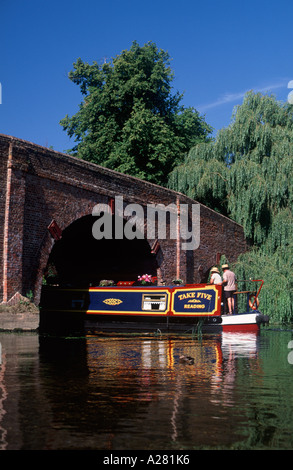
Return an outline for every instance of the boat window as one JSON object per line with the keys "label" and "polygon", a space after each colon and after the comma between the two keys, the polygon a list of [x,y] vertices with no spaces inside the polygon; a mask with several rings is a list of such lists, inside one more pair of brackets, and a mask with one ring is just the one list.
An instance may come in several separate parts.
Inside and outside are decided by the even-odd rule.
{"label": "boat window", "polygon": [[160,311],[164,311],[166,308],[166,294],[143,294],[142,309],[145,310],[149,310],[153,311],[155,310]]}

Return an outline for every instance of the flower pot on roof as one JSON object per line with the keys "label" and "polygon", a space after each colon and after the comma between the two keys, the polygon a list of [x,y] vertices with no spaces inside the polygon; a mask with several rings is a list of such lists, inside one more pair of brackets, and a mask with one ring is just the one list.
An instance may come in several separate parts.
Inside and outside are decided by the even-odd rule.
{"label": "flower pot on roof", "polygon": [[152,275],[146,274],[145,274],[141,276],[138,276],[138,280],[141,284],[142,285],[152,285],[153,281],[152,279]]}

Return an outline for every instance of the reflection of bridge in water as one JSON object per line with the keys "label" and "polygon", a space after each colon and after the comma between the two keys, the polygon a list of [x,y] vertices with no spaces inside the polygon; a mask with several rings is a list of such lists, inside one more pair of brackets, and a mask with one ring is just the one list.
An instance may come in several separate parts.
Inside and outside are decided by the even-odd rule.
{"label": "reflection of bridge in water", "polygon": [[[205,421],[217,414],[217,408],[232,408],[235,401],[234,391],[235,381],[237,377],[237,360],[257,360],[259,332],[241,333],[228,332],[217,335],[192,339],[179,338],[147,339],[140,338],[126,341],[113,340],[111,349],[107,349],[105,356],[99,355],[92,364],[92,359],[95,354],[95,342],[88,341],[88,364],[90,369],[95,370],[108,364],[111,375],[111,363],[115,370],[114,376],[119,380],[127,378],[127,382],[135,384],[136,390],[119,397],[119,401],[136,404],[138,402],[149,404],[150,410],[148,414],[151,423],[154,418],[154,414],[168,416],[169,426],[166,431],[174,443],[184,431],[184,426],[194,437],[201,427],[201,433],[205,433],[204,429],[210,427]],[[197,423],[197,414],[201,414],[203,409],[205,418]],[[192,358],[192,362],[182,362],[181,357]],[[208,434],[206,443],[208,446]]]}
{"label": "reflection of bridge in water", "polygon": [[[0,335],[2,347],[2,363],[0,371],[0,446],[4,449],[73,449],[125,449],[158,448],[171,449],[178,446],[190,449],[196,446],[217,446],[228,444],[240,438],[236,427],[242,425],[244,419],[239,410],[246,410],[247,374],[257,371],[262,375],[262,365],[258,359],[259,336],[255,334],[222,333],[218,335],[190,337],[172,336],[143,337],[142,335],[92,336],[81,338],[61,338],[39,337],[35,334],[17,335]],[[191,364],[181,362],[181,356],[192,357],[195,361]]]}

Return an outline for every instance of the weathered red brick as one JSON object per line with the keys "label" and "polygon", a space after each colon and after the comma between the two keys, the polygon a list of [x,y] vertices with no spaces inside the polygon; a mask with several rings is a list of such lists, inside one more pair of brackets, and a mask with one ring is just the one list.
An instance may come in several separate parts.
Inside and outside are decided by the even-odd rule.
{"label": "weathered red brick", "polygon": [[[54,242],[47,228],[54,218],[59,226],[63,230],[76,220],[91,213],[94,206],[98,203],[109,203],[110,199],[122,194],[125,204],[136,203],[145,206],[149,203],[161,203],[165,205],[178,202],[191,205],[194,201],[182,194],[164,188],[40,146],[13,137],[0,135],[0,269],[3,274],[0,289],[0,301],[4,299],[8,300],[18,292],[25,296],[30,289],[34,294],[36,303],[40,298],[42,277]],[[242,226],[201,204],[201,239],[199,248],[191,252],[181,250],[177,251],[176,240],[160,240],[161,254],[163,258],[158,275],[168,282],[179,274],[181,278],[189,282],[200,282],[202,277],[219,258],[219,254],[225,254],[231,263],[235,261],[240,253],[247,249]],[[12,146],[10,194],[7,199],[7,173],[9,146]],[[7,230],[5,241],[4,232],[5,225]],[[151,246],[155,240],[148,240]],[[4,263],[7,269],[4,274]]]}

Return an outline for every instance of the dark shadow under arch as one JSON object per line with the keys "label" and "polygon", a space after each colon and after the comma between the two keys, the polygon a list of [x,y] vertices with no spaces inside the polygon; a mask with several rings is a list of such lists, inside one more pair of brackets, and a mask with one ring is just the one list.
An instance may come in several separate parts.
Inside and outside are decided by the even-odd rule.
{"label": "dark shadow under arch", "polygon": [[[156,256],[151,253],[150,245],[146,239],[137,239],[129,240],[125,238],[118,240],[114,238],[97,240],[92,236],[92,225],[97,218],[90,215],[81,218],[74,222],[62,232],[62,238],[55,243],[49,257],[48,263],[45,274],[46,283],[58,283],[59,285],[80,286],[98,285],[101,280],[108,279],[113,280],[116,282],[120,281],[137,280],[138,276],[146,273],[156,276],[157,272],[157,263]],[[114,229],[115,218],[113,215],[113,227]]]}

